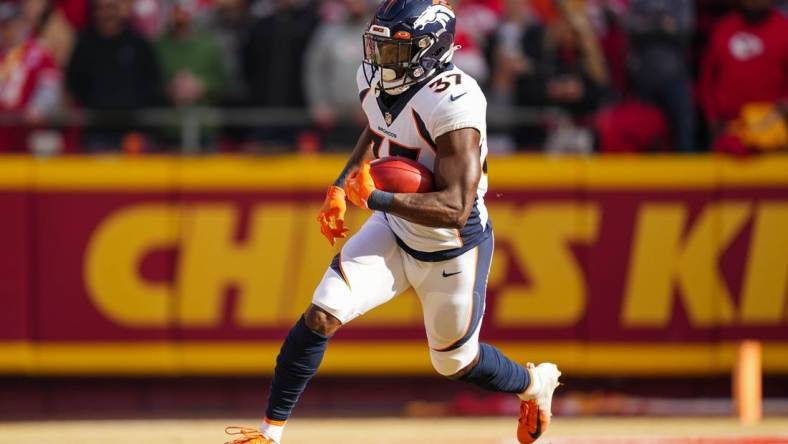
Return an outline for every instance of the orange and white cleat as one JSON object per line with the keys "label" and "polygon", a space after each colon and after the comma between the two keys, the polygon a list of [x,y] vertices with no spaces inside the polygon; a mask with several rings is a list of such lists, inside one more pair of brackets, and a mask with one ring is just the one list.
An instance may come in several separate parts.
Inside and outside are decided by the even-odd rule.
{"label": "orange and white cleat", "polygon": [[224,444],[277,444],[274,440],[265,436],[258,430],[249,428],[233,426],[225,427],[225,433],[229,435],[241,435],[238,437]]}
{"label": "orange and white cleat", "polygon": [[519,443],[524,444],[529,444],[535,442],[546,430],[550,421],[534,400],[520,401],[520,415],[518,420],[517,437]]}
{"label": "orange and white cleat", "polygon": [[553,393],[559,385],[558,380],[561,374],[556,365],[551,363],[543,363],[538,366],[529,363],[527,367],[531,376],[531,386],[521,395],[520,414],[518,422],[517,437],[520,444],[529,444],[535,442],[547,429],[551,421],[552,412],[551,410]]}

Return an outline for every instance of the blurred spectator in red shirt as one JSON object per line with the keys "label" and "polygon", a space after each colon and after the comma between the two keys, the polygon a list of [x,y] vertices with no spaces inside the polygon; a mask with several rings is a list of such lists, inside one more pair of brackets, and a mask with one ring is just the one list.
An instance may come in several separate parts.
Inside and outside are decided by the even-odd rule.
{"label": "blurred spectator in red shirt", "polygon": [[[32,34],[23,17],[18,3],[14,1],[0,0],[0,152],[23,152],[33,149],[48,151],[56,150],[61,143],[55,133],[46,133],[41,130],[46,118],[58,110],[61,99],[62,82],[61,73],[51,53],[43,47]],[[47,147],[36,146],[36,138],[40,143],[46,135],[54,144]]]}
{"label": "blurred spectator in red shirt", "polygon": [[[775,110],[766,114],[774,117],[778,105],[788,103],[788,20],[775,9],[771,0],[741,0],[739,10],[725,17],[716,27],[712,35],[703,61],[700,84],[703,105],[714,136],[723,136],[716,145],[716,149],[727,151],[742,151],[744,147],[730,139],[749,139],[733,131],[729,124],[741,118],[746,120],[745,112],[750,106],[761,107],[771,105]],[[748,111],[747,115],[759,114]]]}
{"label": "blurred spectator in red shirt", "polygon": [[67,69],[67,88],[80,105],[93,110],[114,111],[113,122],[97,122],[102,128],[86,128],[84,144],[88,150],[119,150],[126,134],[138,130],[128,117],[119,118],[116,112],[127,112],[149,107],[161,106],[164,102],[163,97],[162,76],[153,46],[130,26],[124,0],[94,0],[93,25],[80,34]]}
{"label": "blurred spectator in red shirt", "polygon": [[21,12],[26,28],[30,30],[31,34],[36,36],[40,43],[48,49],[54,56],[59,66],[65,65],[73,48],[76,36],[74,28],[61,8],[69,2],[50,0],[20,0]]}
{"label": "blurred spectator in red shirt", "polygon": [[89,16],[88,12],[89,6],[89,0],[57,0],[57,7],[69,23],[78,30],[81,30],[88,26],[89,22]]}

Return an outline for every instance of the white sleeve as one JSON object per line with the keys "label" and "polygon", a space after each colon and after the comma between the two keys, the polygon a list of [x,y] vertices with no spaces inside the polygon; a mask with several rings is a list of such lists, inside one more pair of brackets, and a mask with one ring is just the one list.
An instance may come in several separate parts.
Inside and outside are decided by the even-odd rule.
{"label": "white sleeve", "polygon": [[474,128],[483,134],[486,130],[486,112],[487,102],[481,89],[474,83],[462,88],[458,87],[451,88],[441,98],[430,119],[430,133],[434,139],[449,132],[464,128]]}

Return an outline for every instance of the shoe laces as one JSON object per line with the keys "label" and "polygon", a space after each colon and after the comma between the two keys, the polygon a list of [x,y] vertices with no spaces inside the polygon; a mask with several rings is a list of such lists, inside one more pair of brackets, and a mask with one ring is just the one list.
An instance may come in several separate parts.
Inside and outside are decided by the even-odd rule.
{"label": "shoe laces", "polygon": [[274,442],[264,435],[258,430],[246,427],[232,426],[225,427],[225,433],[232,436],[236,436],[240,435],[240,437],[236,438],[232,441],[227,442],[224,444],[274,444]]}

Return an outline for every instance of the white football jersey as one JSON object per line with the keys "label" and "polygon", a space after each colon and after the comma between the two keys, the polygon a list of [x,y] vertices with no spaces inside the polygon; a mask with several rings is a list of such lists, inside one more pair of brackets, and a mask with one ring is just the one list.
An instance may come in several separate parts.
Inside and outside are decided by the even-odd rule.
{"label": "white football jersey", "polygon": [[402,94],[390,108],[379,99],[378,79],[372,79],[371,86],[367,83],[363,65],[358,69],[357,80],[362,106],[368,120],[373,139],[373,151],[375,158],[394,156],[406,157],[417,161],[433,172],[437,149],[435,139],[451,131],[466,128],[476,128],[480,134],[480,159],[483,171],[472,211],[465,226],[461,230],[430,227],[414,223],[391,214],[386,214],[386,218],[401,247],[417,259],[428,261],[445,260],[457,256],[474,247],[489,236],[491,231],[484,199],[487,188],[487,170],[486,99],[476,81],[470,76],[452,65],[428,81],[412,86]]}

